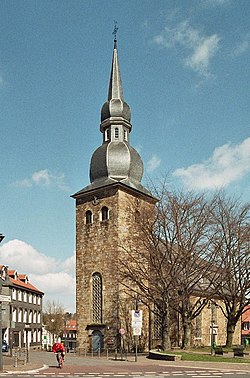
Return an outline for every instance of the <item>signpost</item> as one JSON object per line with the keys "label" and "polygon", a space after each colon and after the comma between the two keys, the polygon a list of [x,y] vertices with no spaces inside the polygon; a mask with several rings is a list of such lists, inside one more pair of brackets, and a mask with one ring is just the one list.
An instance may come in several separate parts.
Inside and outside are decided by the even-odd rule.
{"label": "signpost", "polygon": [[119,331],[119,332],[121,336],[121,360],[123,359],[123,355],[124,343],[123,336],[124,336],[126,332],[124,328],[120,328]]}
{"label": "signpost", "polygon": [[135,362],[137,362],[138,346],[138,336],[142,335],[141,334],[142,324],[142,310],[141,310],[135,309],[137,310],[132,310],[132,324],[133,334],[135,337]]}

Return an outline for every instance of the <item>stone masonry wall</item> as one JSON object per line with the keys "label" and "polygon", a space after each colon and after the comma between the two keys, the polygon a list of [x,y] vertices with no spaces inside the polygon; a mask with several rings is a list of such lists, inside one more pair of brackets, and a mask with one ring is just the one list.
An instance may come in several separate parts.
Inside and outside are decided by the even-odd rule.
{"label": "stone masonry wall", "polygon": [[[77,199],[76,214],[76,294],[78,329],[78,345],[81,350],[89,350],[91,346],[91,335],[93,329],[100,329],[104,333],[104,329],[110,328],[116,333],[121,326],[118,313],[119,303],[119,281],[117,275],[117,271],[118,255],[127,241],[131,242],[138,243],[138,236],[135,231],[135,214],[134,212],[135,200],[140,202],[148,202],[143,199],[136,196],[136,192],[130,193],[119,188],[107,187],[105,190],[92,192],[91,194],[83,195],[81,199]],[[94,272],[98,272],[102,275],[103,291],[103,317],[101,325],[94,325],[92,319],[92,306],[91,277]],[[109,210],[109,219],[106,221],[100,221],[101,208],[105,205]],[[85,215],[87,210],[91,211],[93,215],[93,224],[86,224]]]}

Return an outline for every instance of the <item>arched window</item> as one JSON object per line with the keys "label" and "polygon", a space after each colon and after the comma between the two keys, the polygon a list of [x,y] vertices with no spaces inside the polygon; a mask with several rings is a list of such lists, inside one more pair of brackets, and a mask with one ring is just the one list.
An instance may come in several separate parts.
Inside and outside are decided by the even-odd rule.
{"label": "arched window", "polygon": [[102,279],[101,274],[96,272],[97,273],[93,273],[92,278],[92,321],[95,323],[102,323]]}
{"label": "arched window", "polygon": [[110,139],[110,129],[109,128],[105,130],[105,141],[109,141]]}
{"label": "arched window", "polygon": [[115,130],[115,139],[119,139],[119,128],[116,127]]}
{"label": "arched window", "polygon": [[124,140],[127,141],[127,130],[124,130]]}
{"label": "arched window", "polygon": [[92,212],[89,210],[87,210],[86,213],[86,224],[91,224],[92,222]]}
{"label": "arched window", "polygon": [[109,211],[107,207],[105,205],[103,208],[102,206],[101,213],[101,221],[105,221],[109,219]]}

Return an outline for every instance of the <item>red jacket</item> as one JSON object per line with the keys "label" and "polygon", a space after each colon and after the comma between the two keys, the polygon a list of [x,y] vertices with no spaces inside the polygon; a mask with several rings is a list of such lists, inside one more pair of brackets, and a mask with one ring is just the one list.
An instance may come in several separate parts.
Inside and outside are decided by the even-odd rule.
{"label": "red jacket", "polygon": [[63,344],[61,343],[56,343],[52,346],[52,350],[54,353],[61,352],[65,352],[65,348]]}

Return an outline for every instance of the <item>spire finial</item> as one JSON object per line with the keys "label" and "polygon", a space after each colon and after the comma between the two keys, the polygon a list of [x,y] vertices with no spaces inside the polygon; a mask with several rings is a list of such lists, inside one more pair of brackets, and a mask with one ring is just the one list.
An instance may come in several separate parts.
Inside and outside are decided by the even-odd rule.
{"label": "spire finial", "polygon": [[114,20],[114,26],[113,33],[112,33],[114,36],[114,48],[116,48],[117,40],[117,30],[118,32],[117,22],[118,21]]}

